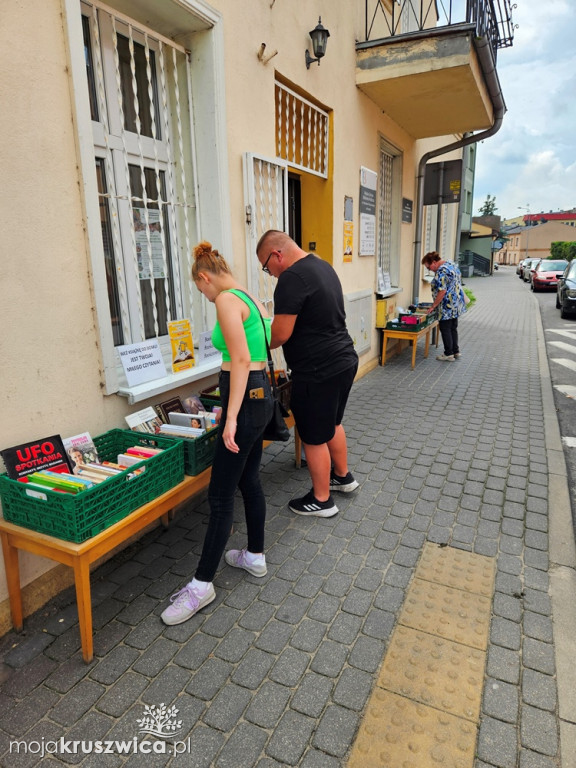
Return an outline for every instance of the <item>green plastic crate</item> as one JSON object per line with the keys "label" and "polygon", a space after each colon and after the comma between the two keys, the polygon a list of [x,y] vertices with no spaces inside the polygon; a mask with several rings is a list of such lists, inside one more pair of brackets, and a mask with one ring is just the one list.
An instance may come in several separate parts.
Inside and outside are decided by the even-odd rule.
{"label": "green plastic crate", "polygon": [[[98,485],[73,496],[48,490],[27,488],[27,484],[0,475],[0,493],[4,518],[9,522],[65,540],[79,543],[94,536],[184,480],[184,451],[182,441],[128,430],[115,429],[95,437],[94,441],[101,460],[115,461],[118,454],[133,446],[140,445],[162,448],[163,452],[134,466],[120,474],[107,479]],[[131,478],[127,477],[135,467],[146,467],[144,472]]]}
{"label": "green plastic crate", "polygon": [[183,440],[184,448],[184,466],[186,475],[196,476],[212,465],[216,444],[220,430],[219,425],[196,438]]}

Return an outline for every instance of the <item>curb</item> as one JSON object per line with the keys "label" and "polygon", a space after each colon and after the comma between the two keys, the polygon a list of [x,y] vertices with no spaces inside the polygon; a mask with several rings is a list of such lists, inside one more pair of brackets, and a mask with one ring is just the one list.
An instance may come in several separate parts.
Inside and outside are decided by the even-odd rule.
{"label": "curb", "polygon": [[544,427],[549,477],[549,526],[550,588],[558,696],[558,714],[560,730],[560,752],[562,768],[574,768],[576,764],[576,667],[576,605],[574,599],[576,592],[576,551],[566,466],[554,400],[539,303],[535,299],[534,304],[538,307],[537,340],[544,418]]}

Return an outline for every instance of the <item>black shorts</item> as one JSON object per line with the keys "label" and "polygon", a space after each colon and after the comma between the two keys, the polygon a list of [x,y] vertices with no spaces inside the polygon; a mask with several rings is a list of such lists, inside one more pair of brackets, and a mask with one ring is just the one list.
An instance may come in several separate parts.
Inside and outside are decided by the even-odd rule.
{"label": "black shorts", "polygon": [[297,377],[292,380],[291,397],[291,409],[300,437],[304,443],[311,445],[320,445],[328,442],[334,437],[336,426],[341,424],[348,398],[358,367],[358,362],[351,367],[334,377],[318,383],[298,381]]}

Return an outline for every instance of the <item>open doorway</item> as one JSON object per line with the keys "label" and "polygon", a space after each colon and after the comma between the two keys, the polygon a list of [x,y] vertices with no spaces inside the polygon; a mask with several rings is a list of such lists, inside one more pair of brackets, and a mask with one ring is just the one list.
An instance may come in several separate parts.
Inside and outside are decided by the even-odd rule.
{"label": "open doorway", "polygon": [[288,233],[293,240],[297,243],[299,247],[302,247],[302,222],[301,199],[301,180],[299,175],[293,173],[289,173],[288,178]]}

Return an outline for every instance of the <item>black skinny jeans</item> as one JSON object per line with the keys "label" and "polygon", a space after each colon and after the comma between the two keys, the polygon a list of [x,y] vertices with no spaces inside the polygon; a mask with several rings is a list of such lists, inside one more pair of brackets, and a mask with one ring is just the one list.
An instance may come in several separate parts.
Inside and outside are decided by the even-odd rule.
{"label": "black skinny jeans", "polygon": [[458,318],[450,318],[452,319],[440,320],[439,323],[439,327],[444,347],[444,355],[453,355],[459,353],[458,336]]}
{"label": "black skinny jeans", "polygon": [[[224,445],[221,432],[218,436],[208,493],[210,515],[202,552],[195,576],[199,581],[212,582],[232,529],[235,491],[238,487],[243,498],[247,531],[247,549],[254,553],[263,552],[266,504],[260,481],[260,467],[262,452],[263,432],[272,415],[273,405],[271,390],[266,371],[250,371],[245,396],[237,418],[236,442],[240,449],[238,454],[230,452]],[[222,404],[222,427],[225,422],[230,389],[230,372],[221,371],[219,381]],[[265,399],[249,399],[247,390],[264,387]]]}

